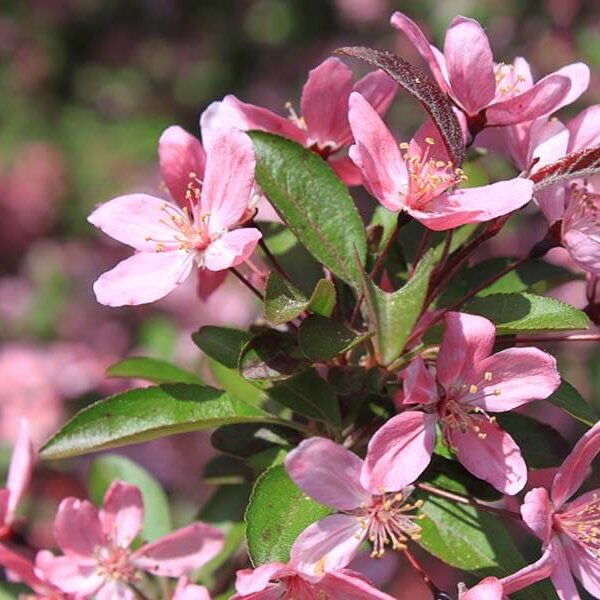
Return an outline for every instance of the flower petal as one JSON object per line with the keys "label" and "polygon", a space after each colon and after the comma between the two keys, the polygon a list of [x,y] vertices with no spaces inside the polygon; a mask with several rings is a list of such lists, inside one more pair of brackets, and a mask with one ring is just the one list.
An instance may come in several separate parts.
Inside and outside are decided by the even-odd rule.
{"label": "flower petal", "polygon": [[568,563],[572,573],[581,583],[586,590],[595,598],[600,598],[600,564],[596,555],[591,554],[589,550],[566,535],[561,535],[560,538]]}
{"label": "flower petal", "polygon": [[139,489],[135,486],[119,481],[114,481],[106,491],[102,507],[99,512],[99,517],[104,535],[116,545],[122,548],[128,548],[141,530],[143,515],[143,500]]}
{"label": "flower petal", "polygon": [[558,536],[554,536],[548,549],[553,555],[554,565],[554,569],[551,575],[551,579],[560,600],[581,600],[580,596],[577,590],[571,571],[565,550],[559,540]]}
{"label": "flower petal", "polygon": [[350,147],[350,156],[353,161],[361,170],[366,187],[385,207],[392,211],[399,211],[404,205],[402,190],[406,188],[408,176],[406,166],[397,145],[389,131],[373,107],[357,92],[350,94],[348,119],[357,145]]}
{"label": "flower petal", "polygon": [[554,110],[555,111],[576,101],[588,89],[590,81],[590,70],[589,66],[582,62],[578,62],[563,66],[551,75],[558,75],[563,76],[569,79],[571,86],[567,94]]}
{"label": "flower petal", "polygon": [[172,600],[211,600],[210,594],[207,588],[203,586],[193,584],[185,576],[180,578],[174,593]]}
{"label": "flower petal", "polygon": [[261,232],[255,228],[245,228],[228,232],[210,244],[204,253],[204,264],[205,268],[211,271],[218,271],[230,268],[238,265],[251,256],[258,242],[262,236]]}
{"label": "flower petal", "polygon": [[223,534],[215,528],[202,523],[195,523],[177,530],[149,544],[144,545],[133,554],[131,558],[132,562],[141,569],[156,575],[170,577],[179,577],[194,569],[199,568],[216,556],[223,548],[224,538]]}
{"label": "flower petal", "polygon": [[206,301],[224,282],[228,274],[226,270],[218,271],[213,271],[203,268],[199,268],[197,275],[197,292],[200,299]]}
{"label": "flower petal", "polygon": [[332,169],[345,185],[350,186],[359,186],[362,182],[361,170],[354,163],[349,156],[336,157],[338,156],[329,158],[327,162]]}
{"label": "flower petal", "polygon": [[448,75],[454,96],[470,115],[475,115],[493,99],[496,91],[496,82],[493,67],[493,57],[488,38],[480,24],[475,20],[459,16],[453,19],[446,33],[444,48],[444,54],[448,71]]}
{"label": "flower petal", "polygon": [[[33,563],[28,559],[12,550],[4,544],[0,544],[0,565],[16,579],[20,582],[24,583],[37,593],[42,594],[48,591],[54,586],[44,581],[36,574]],[[49,551],[43,551],[39,554],[45,554],[53,556]]]}
{"label": "flower petal", "polygon": [[348,565],[354,557],[364,538],[366,533],[355,516],[340,514],[333,514],[325,517],[306,528],[296,539],[290,551],[291,561],[299,571],[314,575],[320,575],[325,571],[335,571]]}
{"label": "flower petal", "polygon": [[490,355],[494,345],[496,329],[492,322],[483,317],[456,312],[447,312],[444,316],[445,329],[440,347],[438,359],[436,365],[436,374],[440,383],[447,388],[461,378],[462,373],[474,367]]}
{"label": "flower petal", "polygon": [[238,593],[243,596],[263,591],[268,586],[270,581],[278,578],[295,574],[295,570],[284,563],[275,563],[264,564],[254,569],[245,569],[237,571],[236,576],[235,588]]}
{"label": "flower petal", "polygon": [[11,459],[7,480],[7,488],[10,493],[7,509],[6,519],[9,523],[13,518],[19,503],[30,481],[35,459],[35,451],[29,435],[27,420],[23,419],[20,422],[19,429]]}
{"label": "flower petal", "polygon": [[378,430],[370,440],[361,475],[361,484],[375,494],[380,494],[382,489],[389,491],[399,491],[413,483],[429,464],[435,441],[435,425],[438,417],[417,411],[408,411],[391,418]]}
{"label": "flower petal", "polygon": [[130,194],[115,198],[101,205],[88,216],[88,221],[100,229],[112,238],[141,251],[155,251],[159,243],[168,248],[178,246],[178,242],[175,238],[176,234],[171,222],[171,216],[185,217],[182,211],[172,203],[147,194]]}
{"label": "flower petal", "polygon": [[342,446],[326,438],[313,437],[300,443],[298,447],[288,454],[285,460],[285,466],[289,476],[303,492],[318,502],[339,510],[350,510],[358,507],[361,503],[370,501],[371,495],[360,485],[360,474],[363,462],[359,457]]}
{"label": "flower petal", "polygon": [[598,227],[595,216],[591,216],[587,219],[583,219],[577,220],[572,223],[568,216],[578,210],[576,201],[572,199],[571,204],[567,209],[563,223],[563,233],[562,240],[565,247],[575,262],[585,271],[596,275],[600,275],[600,227]]}
{"label": "flower petal", "polygon": [[508,411],[531,401],[544,399],[554,392],[561,382],[555,358],[537,348],[510,348],[497,353],[476,364],[469,374],[467,383],[476,385],[478,391],[473,394],[470,403],[492,412],[503,412]]}
{"label": "flower petal", "polygon": [[47,551],[40,551],[36,557],[36,572],[60,590],[69,594],[75,594],[79,597],[92,597],[101,587],[106,579],[99,573],[95,563],[84,565],[72,557],[66,556],[60,556],[56,557]]}
{"label": "flower petal", "polygon": [[565,460],[559,469],[553,482],[551,493],[551,500],[558,511],[562,506],[582,484],[588,474],[590,465],[600,450],[600,420],[580,438],[569,455]]}
{"label": "flower petal", "polygon": [[495,577],[487,577],[463,594],[460,594],[460,600],[503,600],[504,594],[504,589],[502,583]]}
{"label": "flower petal", "polygon": [[545,551],[538,561],[524,567],[515,573],[501,579],[505,594],[511,594],[527,587],[550,576],[554,571],[556,567],[556,552],[551,544]]}
{"label": "flower petal", "polygon": [[181,206],[190,206],[186,198],[186,194],[188,183],[193,180],[190,175],[194,173],[196,178],[203,180],[206,161],[206,154],[199,140],[178,126],[170,126],[164,131],[159,139],[158,150],[161,175],[173,199]]}
{"label": "flower petal", "polygon": [[53,532],[57,544],[68,557],[80,562],[85,561],[91,561],[95,564],[93,557],[96,549],[105,546],[107,542],[103,533],[97,510],[89,501],[83,501],[70,497],[61,501],[54,523]]}
{"label": "flower petal", "polygon": [[110,580],[96,593],[95,600],[136,600],[138,596],[126,583],[116,580]]}
{"label": "flower petal", "polygon": [[208,221],[208,228],[211,233],[221,232],[236,224],[248,208],[254,180],[255,159],[251,140],[246,134],[238,130],[229,130],[218,133],[211,145],[207,160],[204,182],[201,197],[201,213],[210,215]]}
{"label": "flower petal", "polygon": [[433,404],[437,402],[439,398],[436,381],[434,377],[427,367],[421,355],[419,355],[400,373],[403,383],[403,404]]}
{"label": "flower petal", "polygon": [[477,477],[486,481],[503,493],[510,495],[518,493],[524,486],[527,480],[527,468],[519,448],[510,435],[486,418],[471,415],[471,419],[477,419],[478,431],[470,427],[463,432],[459,429],[453,429],[445,428],[445,433],[451,446],[455,451],[458,459],[468,471]]}
{"label": "flower petal", "polygon": [[594,105],[582,111],[567,123],[567,127],[569,134],[569,141],[568,152],[570,152],[586,148],[590,148],[600,144],[600,105]]}
{"label": "flower petal", "polygon": [[140,252],[120,262],[111,270],[101,275],[94,284],[93,288],[98,302],[105,305],[112,306],[138,305],[152,302],[165,296],[184,281],[190,273],[193,263],[193,254],[182,251],[171,251],[167,252]]}
{"label": "flower petal", "polygon": [[545,545],[549,543],[552,532],[552,519],[553,511],[548,492],[545,488],[534,488],[525,495],[524,501],[520,509],[523,520],[527,525],[542,541]]}
{"label": "flower petal", "polygon": [[347,569],[343,569],[334,573],[327,573],[314,587],[317,592],[316,597],[319,598],[319,592],[323,592],[326,598],[349,600],[395,600],[392,596],[380,591],[374,587],[364,578],[359,574]]}
{"label": "flower petal", "polygon": [[354,90],[362,95],[376,111],[378,114],[383,115],[387,110],[394,98],[399,86],[385,71],[379,69],[369,73],[364,77],[357,81],[354,86]]}

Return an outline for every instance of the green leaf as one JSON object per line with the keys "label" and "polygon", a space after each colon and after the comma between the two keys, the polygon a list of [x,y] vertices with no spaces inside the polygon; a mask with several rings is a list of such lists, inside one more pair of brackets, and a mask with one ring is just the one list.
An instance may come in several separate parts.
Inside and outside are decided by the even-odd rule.
{"label": "green leaf", "polygon": [[309,309],[319,314],[326,316],[330,315],[334,307],[336,298],[335,287],[331,281],[324,279],[319,280],[310,299],[306,298],[303,293],[285,279],[278,273],[274,271],[269,274],[266,285],[265,296],[265,315],[268,321],[276,325],[285,323],[297,317],[305,311]]}
{"label": "green leaf", "polygon": [[253,490],[245,517],[246,523],[246,535],[249,555],[254,566],[272,562],[288,562],[290,549],[297,537],[307,526],[331,513],[331,509],[315,502],[307,497],[291,480],[281,464],[267,470],[258,479]]}
{"label": "green leaf", "polygon": [[276,384],[267,391],[268,395],[281,404],[310,419],[314,419],[328,423],[335,428],[341,427],[341,418],[337,398],[333,390],[326,381],[321,378],[313,368],[295,377]]}
{"label": "green leaf", "polygon": [[318,155],[294,142],[269,133],[254,131],[250,135],[254,143],[256,158],[256,179],[275,209],[309,252],[335,275],[356,289],[360,289],[360,272],[353,258],[356,253],[363,264],[366,256],[366,239],[364,225],[347,189],[330,168]]}
{"label": "green leaf", "polygon": [[79,455],[110,448],[147,441],[168,435],[217,427],[225,424],[250,422],[281,423],[276,419],[236,398],[212,387],[187,384],[166,384],[162,386],[131,390],[97,402],[79,412],[55,435],[42,447],[41,454],[43,458],[60,458]]}
{"label": "green leaf", "polygon": [[534,295],[529,293],[501,293],[475,299],[466,305],[463,310],[468,313],[484,316],[496,324],[498,335],[538,331],[587,329],[589,324],[588,319],[584,312],[564,302],[552,298]]}
{"label": "green leaf", "polygon": [[203,384],[199,377],[180,368],[164,360],[147,357],[129,357],[122,360],[108,368],[106,373],[109,377],[132,378],[143,379],[157,384],[166,383],[180,383]]}
{"label": "green leaf", "polygon": [[279,381],[291,377],[307,368],[309,364],[297,344],[295,337],[287,333],[274,330],[268,330],[255,337],[244,346],[239,359],[239,369],[242,376],[250,381]]}
{"label": "green leaf", "polygon": [[556,429],[531,417],[516,413],[502,413],[495,416],[500,427],[509,433],[520,448],[524,459],[529,468],[547,468],[560,466],[570,452],[569,444]]}
{"label": "green leaf", "polygon": [[433,266],[433,252],[429,251],[418,264],[412,278],[400,289],[393,293],[384,292],[369,279],[363,271],[363,290],[371,323],[376,329],[376,344],[380,361],[387,365],[394,361],[401,353],[415,323],[420,316]]}
{"label": "green leaf", "polygon": [[561,384],[553,394],[545,400],[560,408],[577,420],[589,427],[594,426],[599,419],[597,414],[594,410],[571,384],[563,380]]}
{"label": "green leaf", "polygon": [[231,369],[211,358],[208,361],[210,372],[216,383],[229,394],[238,398],[249,404],[258,408],[262,408],[267,398],[265,392],[255,383],[251,383],[242,377],[237,369]]}
{"label": "green leaf", "polygon": [[94,460],[90,466],[87,479],[89,495],[91,499],[97,506],[101,506],[105,493],[113,481],[120,480],[138,487],[143,498],[144,514],[142,536],[145,540],[152,541],[169,533],[172,529],[168,501],[165,493],[160,484],[144,469],[129,459],[115,454],[108,454]]}
{"label": "green leaf", "polygon": [[205,465],[202,471],[202,478],[204,482],[213,485],[238,485],[253,479],[253,472],[243,461],[238,458],[222,454],[218,454],[209,460]]}
{"label": "green leaf", "polygon": [[209,325],[201,327],[197,332],[192,334],[192,339],[197,346],[206,354],[213,359],[225,366],[231,369],[236,369],[241,351],[245,344],[249,341],[251,336],[248,332],[233,328],[213,326]]}
{"label": "green leaf", "polygon": [[375,208],[368,228],[373,232],[377,227],[380,231],[380,235],[378,237],[377,242],[372,250],[374,253],[378,254],[384,249],[394,233],[398,222],[398,213],[390,211],[378,203]]}
{"label": "green leaf", "polygon": [[271,425],[249,423],[245,424],[238,424],[226,425],[215,430],[211,436],[211,442],[214,448],[222,452],[238,457],[246,458],[264,450],[274,447],[285,447],[298,442],[297,434],[292,430],[282,427]]}
{"label": "green leaf", "polygon": [[298,343],[304,355],[314,362],[324,362],[351,349],[370,337],[372,333],[360,333],[352,330],[341,323],[318,315],[313,315],[303,320],[298,332]]}

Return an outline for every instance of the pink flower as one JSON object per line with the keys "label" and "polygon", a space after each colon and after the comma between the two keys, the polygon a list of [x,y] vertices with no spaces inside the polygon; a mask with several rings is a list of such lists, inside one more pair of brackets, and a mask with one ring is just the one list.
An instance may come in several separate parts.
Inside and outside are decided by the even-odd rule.
{"label": "pink flower", "polygon": [[460,16],[454,18],[446,32],[443,53],[431,45],[417,24],[400,12],[395,12],[391,18],[391,24],[406,35],[427,63],[435,80],[439,86],[471,120],[476,122],[476,131],[484,126],[510,125],[531,120],[550,114],[579,97],[589,84],[589,68],[581,62],[564,67],[534,84],[528,63],[523,59],[518,57],[511,66],[494,62],[489,40],[480,24],[474,20]]}
{"label": "pink flower", "polygon": [[210,594],[206,587],[198,585],[192,584],[187,577],[183,576],[179,580],[173,596],[171,600],[211,600]]}
{"label": "pink flower", "polygon": [[394,600],[391,596],[376,589],[364,578],[359,573],[346,569],[325,573],[317,576],[305,573],[294,565],[292,560],[289,564],[277,563],[264,564],[253,570],[249,569],[238,571],[236,578],[236,593],[230,600],[284,600],[288,599],[299,600],[352,600]]}
{"label": "pink flower", "polygon": [[406,513],[419,507],[419,501],[410,505],[407,501],[414,488],[408,485],[401,488],[387,488],[400,491],[386,493],[382,489],[374,495],[360,483],[363,460],[342,446],[324,438],[314,437],[304,441],[286,457],[285,466],[290,477],[303,492],[315,500],[340,512],[320,520],[306,528],[295,541],[291,551],[292,562],[304,572],[318,575],[347,566],[365,539],[373,544],[372,557],[381,557],[388,545],[395,549],[405,549],[407,539],[418,539],[421,528],[414,522],[421,517]]}
{"label": "pink flower", "polygon": [[579,598],[573,579],[574,575],[589,593],[596,598],[600,597],[600,564],[599,560],[600,540],[598,524],[600,523],[600,490],[595,490],[585,493],[569,502],[569,500],[585,479],[591,462],[600,450],[600,423],[596,423],[577,443],[555,476],[549,494],[545,488],[536,488],[527,493],[521,512],[523,519],[531,529],[543,542],[544,554],[539,564],[552,564],[551,578],[562,600],[574,600]]}
{"label": "pink flower", "polygon": [[459,588],[459,600],[503,600],[505,597],[501,581],[495,577],[487,577],[476,585],[468,590]]}
{"label": "pink flower", "polygon": [[29,436],[27,422],[22,418],[10,464],[5,488],[0,489],[0,538],[8,536],[15,519],[17,508],[29,484],[35,460],[35,452]]}
{"label": "pink flower", "polygon": [[527,469],[518,447],[510,435],[501,429],[489,413],[506,412],[533,400],[546,398],[559,386],[560,380],[555,358],[536,348],[511,348],[491,355],[495,339],[495,326],[483,317],[453,312],[444,315],[446,328],[440,347],[435,374],[428,369],[422,357],[415,358],[402,374],[404,386],[403,405],[418,405],[423,411],[410,410],[395,416],[379,429],[370,441],[361,480],[366,489],[400,489],[417,478],[429,463],[435,443],[436,423],[440,424],[444,441],[455,453],[464,467],[476,476],[487,481],[503,493],[514,495],[523,488],[527,479]]}
{"label": "pink flower", "polygon": [[[98,302],[111,306],[134,305],[152,302],[165,296],[186,279],[195,263],[201,268],[216,272],[238,265],[251,255],[261,235],[256,228],[233,229],[244,216],[248,207],[253,183],[255,161],[251,141],[242,131],[230,130],[219,135],[211,146],[203,182],[192,172],[188,173],[188,180],[184,197],[187,205],[182,208],[159,198],[144,194],[135,194],[118,197],[97,208],[87,219],[112,237],[135,248],[138,252],[101,276],[93,285]],[[182,187],[179,177],[167,175],[166,182],[177,200],[181,200]],[[172,169],[163,166],[163,173],[174,173],[178,168],[174,159]],[[182,162],[187,169],[186,155],[182,151]]]}
{"label": "pink flower", "polygon": [[325,159],[347,185],[359,185],[361,176],[348,158],[337,156],[339,151],[351,143],[352,138],[347,115],[348,98],[353,89],[364,95],[380,114],[384,113],[390,105],[397,90],[397,84],[383,71],[373,71],[353,85],[353,72],[337,58],[328,58],[311,71],[304,86],[300,103],[301,117],[291,107],[289,119],[282,117],[264,108],[244,103],[232,95],[226,96],[222,101],[211,104],[201,117],[201,127],[205,144],[209,145],[215,134],[224,128],[235,127],[244,130],[255,129],[275,133],[293,140],[315,151]]}
{"label": "pink flower", "polygon": [[54,537],[65,555],[57,557],[47,551],[40,551],[35,559],[38,574],[66,593],[83,595],[87,597],[95,594],[99,600],[114,598],[132,599],[136,597],[129,585],[136,583],[139,571],[145,571],[158,576],[179,577],[194,569],[199,568],[219,553],[223,546],[223,535],[213,527],[200,523],[195,523],[177,530],[134,551],[129,548],[140,532],[143,515],[142,497],[137,487],[116,480],[107,490],[102,507],[99,511],[89,502],[68,497],[61,502],[54,524]]}
{"label": "pink flower", "polygon": [[533,183],[523,177],[486,186],[464,189],[454,189],[467,178],[463,171],[453,165],[437,129],[429,122],[422,126],[410,144],[397,145],[389,131],[377,113],[365,98],[358,93],[352,93],[349,102],[349,119],[356,144],[350,148],[350,157],[360,169],[366,187],[388,210],[395,211],[404,210],[427,227],[434,230],[445,230],[468,223],[483,222],[511,212],[523,206],[532,198]]}

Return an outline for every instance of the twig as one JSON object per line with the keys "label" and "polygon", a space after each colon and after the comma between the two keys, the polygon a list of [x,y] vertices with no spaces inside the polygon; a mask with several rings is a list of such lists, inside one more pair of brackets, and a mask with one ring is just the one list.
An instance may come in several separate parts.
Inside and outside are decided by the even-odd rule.
{"label": "twig", "polygon": [[427,574],[418,563],[415,558],[410,551],[406,548],[404,550],[404,554],[410,564],[416,572],[420,575],[424,582],[429,588],[433,594],[436,594],[439,590],[433,583]]}
{"label": "twig", "polygon": [[263,294],[251,283],[234,267],[230,267],[229,270],[231,272],[250,290],[263,302],[264,298]]}
{"label": "twig", "polygon": [[[264,238],[259,239],[259,245],[262,250],[273,266],[287,281],[292,282],[290,277],[281,264],[275,256],[270,250]],[[252,222],[255,226],[257,225],[253,222]]]}
{"label": "twig", "polygon": [[537,344],[547,342],[595,342],[600,341],[600,334],[574,334],[565,336],[557,335],[542,335],[522,336],[516,337],[512,335],[496,337],[496,344],[512,345],[526,343],[532,343]]}

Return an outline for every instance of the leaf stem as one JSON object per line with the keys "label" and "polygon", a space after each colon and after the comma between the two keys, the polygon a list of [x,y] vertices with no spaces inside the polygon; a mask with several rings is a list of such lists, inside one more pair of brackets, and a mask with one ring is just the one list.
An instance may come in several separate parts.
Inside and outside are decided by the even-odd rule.
{"label": "leaf stem", "polygon": [[[262,250],[273,266],[286,280],[292,283],[292,281],[289,275],[275,256],[271,251],[268,246],[265,240],[261,237],[259,241],[259,245]],[[253,220],[252,223],[256,228],[260,230],[257,224]]]}
{"label": "leaf stem", "polygon": [[229,270],[231,272],[254,294],[258,297],[261,302],[263,302],[264,298],[263,294],[234,267],[230,267]]}
{"label": "leaf stem", "polygon": [[411,552],[406,548],[404,550],[404,554],[409,563],[413,568],[421,577],[423,581],[429,588],[433,594],[437,593],[439,590],[433,583],[427,574],[419,564]]}
{"label": "leaf stem", "polygon": [[595,342],[600,341],[600,334],[575,334],[571,335],[537,335],[518,337],[511,335],[501,336],[497,337],[496,342],[498,344],[509,345],[514,345],[523,343],[536,344],[547,342]]}

